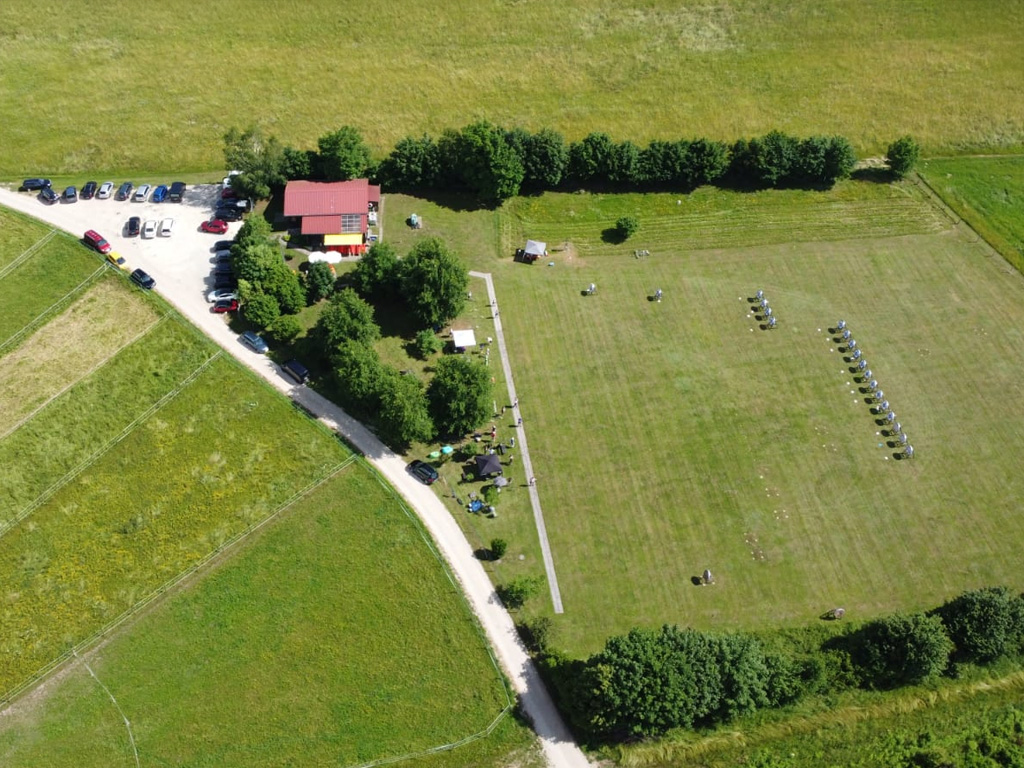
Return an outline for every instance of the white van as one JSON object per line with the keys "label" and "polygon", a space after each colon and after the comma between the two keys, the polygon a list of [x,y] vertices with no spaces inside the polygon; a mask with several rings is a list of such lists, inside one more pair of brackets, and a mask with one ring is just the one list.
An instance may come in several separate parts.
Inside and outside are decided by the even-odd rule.
{"label": "white van", "polygon": [[161,221],[159,229],[159,235],[162,237],[167,237],[171,236],[173,230],[174,222],[174,218],[166,218]]}

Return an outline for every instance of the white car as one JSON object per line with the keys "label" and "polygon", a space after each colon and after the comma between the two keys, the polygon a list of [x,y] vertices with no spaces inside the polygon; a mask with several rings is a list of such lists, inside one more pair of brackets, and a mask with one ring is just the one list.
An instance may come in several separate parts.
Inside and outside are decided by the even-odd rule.
{"label": "white car", "polygon": [[214,303],[221,300],[237,300],[238,298],[237,292],[231,290],[219,289],[210,291],[207,295],[207,301],[210,303]]}
{"label": "white car", "polygon": [[231,187],[231,183],[232,177],[242,174],[240,170],[231,170],[228,174],[222,181],[222,190],[225,190]]}
{"label": "white car", "polygon": [[112,194],[114,186],[113,182],[109,181],[105,181],[99,188],[96,197],[100,199],[109,199]]}
{"label": "white car", "polygon": [[172,233],[174,225],[174,218],[166,218],[161,221],[159,228],[159,235],[162,237],[170,237]]}
{"label": "white car", "polygon": [[157,226],[156,221],[152,220],[147,220],[143,226],[141,234],[143,238],[152,238],[156,236]]}
{"label": "white car", "polygon": [[136,190],[133,197],[134,202],[144,202],[147,200],[151,187],[147,184],[142,184]]}

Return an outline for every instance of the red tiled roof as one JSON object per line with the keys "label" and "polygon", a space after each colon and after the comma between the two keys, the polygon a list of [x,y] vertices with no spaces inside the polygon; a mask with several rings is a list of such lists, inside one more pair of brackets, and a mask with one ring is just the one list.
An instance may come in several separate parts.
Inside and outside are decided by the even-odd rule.
{"label": "red tiled roof", "polygon": [[[367,179],[357,179],[343,182],[290,181],[286,186],[284,205],[284,215],[289,217],[296,216],[335,216],[346,213],[366,214],[369,202],[380,200],[380,186],[370,185]],[[302,229],[305,233],[305,222]]]}
{"label": "red tiled roof", "polygon": [[341,232],[342,220],[340,215],[334,216],[302,216],[301,229],[301,234],[336,234]]}

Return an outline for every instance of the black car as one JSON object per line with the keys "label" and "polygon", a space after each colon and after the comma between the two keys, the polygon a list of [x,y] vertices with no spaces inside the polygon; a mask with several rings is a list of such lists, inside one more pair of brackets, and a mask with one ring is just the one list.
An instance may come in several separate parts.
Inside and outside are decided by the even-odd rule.
{"label": "black car", "polygon": [[80,194],[81,199],[86,200],[93,198],[97,190],[97,182],[93,181],[88,181],[83,187]]}
{"label": "black car", "polygon": [[224,275],[234,275],[234,270],[230,263],[222,263],[216,263],[213,269],[214,276],[217,277]]}
{"label": "black car", "polygon": [[29,179],[25,179],[20,187],[20,191],[34,191],[51,187],[51,182],[49,179],[39,178],[33,178]]}
{"label": "black car", "polygon": [[298,361],[293,359],[282,364],[282,370],[292,378],[299,384],[305,384],[309,378],[309,371],[303,364]]}
{"label": "black car", "polygon": [[155,287],[155,280],[144,271],[140,269],[137,269],[132,272],[130,276],[133,282],[134,282],[144,289],[150,290]]}
{"label": "black car", "polygon": [[238,286],[238,279],[233,275],[215,275],[214,283],[213,286],[214,290],[235,290]]}
{"label": "black car", "polygon": [[77,202],[78,196],[76,187],[72,186],[68,186],[64,191],[62,196],[65,202],[72,203]]}
{"label": "black car", "polygon": [[222,200],[218,203],[218,207],[224,209],[234,209],[236,208],[244,212],[248,212],[252,210],[252,201],[247,199],[230,199],[226,200]]}
{"label": "black car", "polygon": [[212,261],[217,264],[231,263],[232,257],[231,252],[228,250],[223,250],[215,253]]}
{"label": "black car", "polygon": [[238,208],[232,208],[218,207],[213,218],[228,222],[238,221],[243,218],[244,212]]}
{"label": "black car", "polygon": [[222,240],[215,242],[211,250],[215,252],[225,250],[229,250],[234,244],[234,240]]}
{"label": "black car", "polygon": [[178,181],[171,184],[168,196],[169,201],[174,202],[182,202],[186,191],[186,183]]}
{"label": "black car", "polygon": [[51,187],[48,186],[41,189],[39,197],[45,204],[53,204],[59,201],[60,197]]}
{"label": "black car", "polygon": [[415,477],[425,484],[430,485],[434,483],[439,477],[438,472],[429,464],[421,460],[415,460],[407,466],[407,470]]}
{"label": "black car", "polygon": [[134,237],[139,235],[141,227],[141,217],[133,216],[128,219],[126,230],[127,236]]}
{"label": "black car", "polygon": [[119,187],[114,199],[121,201],[125,201],[129,199],[135,186],[130,182],[125,182]]}

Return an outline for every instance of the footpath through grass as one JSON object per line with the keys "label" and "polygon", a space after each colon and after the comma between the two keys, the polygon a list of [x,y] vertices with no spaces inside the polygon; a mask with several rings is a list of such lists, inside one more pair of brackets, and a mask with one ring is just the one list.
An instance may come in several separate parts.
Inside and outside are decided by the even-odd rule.
{"label": "footpath through grass", "polygon": [[[486,729],[507,705],[504,686],[457,586],[450,580],[415,520],[365,466],[356,463],[289,509],[279,521],[256,534],[239,553],[185,591],[164,601],[89,656],[89,662],[129,719],[142,764],[244,766],[327,765],[352,766],[449,744]],[[0,760],[11,768],[43,765],[105,766],[132,759],[126,728],[107,695],[78,663],[39,696],[23,702],[0,723]],[[529,732],[509,716],[487,737],[452,751],[415,759],[418,766],[535,765]]]}
{"label": "footpath through grass", "polygon": [[[609,4],[598,0],[565,0],[555,9],[546,1],[440,3],[433,0],[380,0],[370,13],[356,14],[330,0],[310,0],[296,13],[281,13],[274,3],[225,0],[200,9],[188,0],[167,0],[147,10],[145,24],[103,0],[75,0],[57,5],[9,0],[0,6],[0,102],[6,106],[0,175],[178,173],[222,167],[222,137],[229,127],[257,123],[286,142],[311,149],[320,135],[354,121],[377,153],[387,152],[401,136],[440,132],[480,118],[535,129],[549,125],[574,140],[593,130],[636,141],[704,135],[728,141],[777,129],[796,134],[844,134],[864,153],[881,154],[892,139],[910,132],[930,151],[1020,147],[1024,142],[1024,104],[1019,96],[1024,11],[1019,4],[996,0],[932,3],[878,0],[849,3],[802,0],[780,3],[745,0],[683,4],[669,0]],[[255,86],[228,98],[208,86],[211,73],[223,71],[225,56]],[[373,92],[373,110],[339,116],[337,93]],[[158,83],[139,75],[140,62],[173,62]]]}

